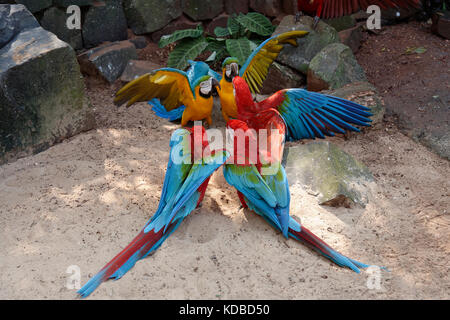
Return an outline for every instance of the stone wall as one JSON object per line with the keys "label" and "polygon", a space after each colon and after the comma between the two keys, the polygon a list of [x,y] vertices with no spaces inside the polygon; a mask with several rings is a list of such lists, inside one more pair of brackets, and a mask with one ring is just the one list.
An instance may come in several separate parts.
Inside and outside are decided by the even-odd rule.
{"label": "stone wall", "polygon": [[[9,3],[19,3],[24,5],[32,12],[43,28],[53,33],[77,50],[84,48],[88,49],[107,41],[118,41],[127,39],[127,29],[131,29],[135,35],[150,35],[154,41],[158,41],[161,36],[181,28],[201,22],[206,30],[219,26],[225,26],[228,15],[235,13],[246,13],[250,11],[257,11],[277,21],[284,15],[294,13],[296,0],[105,0],[99,1],[91,0],[0,0],[0,4]],[[66,12],[69,5],[78,5],[81,9],[82,23],[81,30],[69,30],[66,26],[67,18],[71,15]]]}

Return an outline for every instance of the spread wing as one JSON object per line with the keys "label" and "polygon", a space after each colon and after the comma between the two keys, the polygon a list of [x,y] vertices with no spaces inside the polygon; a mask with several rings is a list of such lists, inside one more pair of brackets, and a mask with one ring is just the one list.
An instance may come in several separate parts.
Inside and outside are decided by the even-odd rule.
{"label": "spread wing", "polygon": [[248,58],[240,71],[240,76],[245,79],[253,93],[259,92],[262,85],[267,76],[269,68],[282,50],[285,44],[290,44],[297,47],[296,39],[304,36],[309,33],[306,31],[291,31],[270,38],[266,40],[259,46],[258,46]]}
{"label": "spread wing", "polygon": [[369,126],[371,121],[368,117],[372,116],[370,109],[366,107],[345,99],[309,91],[302,89],[289,89],[279,91],[264,101],[260,103],[262,109],[270,107],[277,109],[285,121],[287,129],[287,139],[292,140],[322,138],[326,135],[334,137],[334,133],[345,133],[345,130],[360,132],[360,130],[352,125]]}
{"label": "spread wing", "polygon": [[194,89],[193,89],[185,72],[176,69],[168,68],[161,68],[142,76],[130,82],[117,92],[114,101],[115,104],[119,106],[126,102],[128,107],[136,102],[147,101],[158,98],[168,111],[172,110],[186,104],[188,101],[192,101],[195,97]]}
{"label": "spread wing", "polygon": [[365,10],[371,5],[378,5],[381,9],[396,8],[420,8],[420,0],[325,0],[323,6],[321,17],[325,19],[339,17],[352,14],[360,10]]}

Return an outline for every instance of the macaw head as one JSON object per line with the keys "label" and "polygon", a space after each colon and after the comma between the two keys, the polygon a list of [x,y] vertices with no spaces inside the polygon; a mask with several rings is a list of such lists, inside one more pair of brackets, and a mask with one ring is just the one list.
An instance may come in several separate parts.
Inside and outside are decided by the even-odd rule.
{"label": "macaw head", "polygon": [[217,93],[217,91],[216,87],[220,87],[219,81],[218,81],[213,77],[209,75],[205,75],[205,76],[200,77],[194,85],[196,95],[200,95],[202,97],[207,99],[211,97],[213,94]]}
{"label": "macaw head", "polygon": [[258,143],[257,132],[253,129],[249,128],[246,122],[239,120],[234,119],[227,122],[227,144],[232,142],[233,146],[233,153],[228,163],[232,163],[239,166],[247,166],[252,164],[256,164],[258,160],[257,149],[258,151]]}
{"label": "macaw head", "polygon": [[233,57],[228,57],[230,58],[225,59],[222,65],[222,67],[223,77],[226,81],[231,82],[233,81],[234,77],[239,75],[239,68],[238,59]]}

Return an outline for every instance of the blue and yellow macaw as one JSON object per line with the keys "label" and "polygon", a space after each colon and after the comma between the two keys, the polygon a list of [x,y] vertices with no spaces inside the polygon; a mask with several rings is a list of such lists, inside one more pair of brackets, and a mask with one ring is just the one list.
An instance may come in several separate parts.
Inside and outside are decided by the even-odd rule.
{"label": "blue and yellow macaw", "polygon": [[[143,101],[149,101],[155,99],[159,99],[167,112],[169,112],[171,117],[176,117],[181,114],[181,123],[183,127],[190,121],[199,121],[205,119],[210,126],[212,124],[211,113],[213,105],[213,93],[219,83],[215,78],[207,74],[199,76],[196,74],[189,75],[183,71],[171,68],[161,68],[142,76],[130,82],[117,92],[114,101],[116,105],[121,105],[126,102],[128,107],[136,102]],[[189,77],[195,79],[192,84]],[[158,100],[155,104],[158,110]]]}
{"label": "blue and yellow macaw", "polygon": [[134,266],[136,262],[158,249],[162,244],[178,227],[185,217],[201,204],[211,175],[224,163],[230,155],[226,150],[210,150],[205,130],[202,126],[195,126],[190,129],[178,129],[172,135],[170,143],[171,150],[162,192],[158,209],[139,234],[132,240],[130,244],[107,264],[77,292],[82,297],[87,297],[103,282],[109,279],[118,280]]}

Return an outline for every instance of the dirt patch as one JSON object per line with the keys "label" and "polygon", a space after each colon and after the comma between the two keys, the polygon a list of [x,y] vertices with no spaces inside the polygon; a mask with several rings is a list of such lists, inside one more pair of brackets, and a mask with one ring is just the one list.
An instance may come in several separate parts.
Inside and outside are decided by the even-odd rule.
{"label": "dirt patch", "polygon": [[427,145],[441,155],[450,158],[450,42],[431,33],[429,24],[417,22],[411,22],[387,27],[378,35],[370,34],[357,54],[357,59],[366,72],[368,80],[378,88],[386,104],[388,114],[392,114],[398,116],[398,123],[403,132]]}

